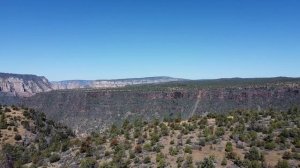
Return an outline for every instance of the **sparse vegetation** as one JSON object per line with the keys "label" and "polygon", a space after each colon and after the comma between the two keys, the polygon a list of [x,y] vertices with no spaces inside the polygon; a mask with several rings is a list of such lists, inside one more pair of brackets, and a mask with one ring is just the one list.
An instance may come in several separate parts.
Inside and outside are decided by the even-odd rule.
{"label": "sparse vegetation", "polygon": [[[78,163],[79,167],[134,167],[142,165],[155,165],[158,167],[166,167],[170,166],[175,167],[225,167],[231,164],[242,167],[262,167],[266,165],[279,168],[297,166],[300,164],[300,157],[298,152],[299,146],[300,132],[298,119],[300,118],[300,111],[292,109],[286,112],[279,112],[268,110],[259,112],[255,111],[239,110],[231,112],[227,114],[211,114],[207,116],[194,116],[188,120],[175,120],[169,119],[162,122],[156,119],[150,122],[125,120],[121,125],[114,125],[106,131],[102,133],[94,132],[84,137],[76,138],[69,129],[52,121],[48,121],[43,114],[32,110],[26,110],[14,107],[10,112],[2,112],[1,119],[2,123],[7,123],[7,127],[1,130],[2,153],[14,158],[13,163],[15,167],[21,166],[30,163],[34,166],[46,166],[50,164],[58,164],[62,166],[62,160],[70,160],[70,163]],[[28,139],[36,134],[40,135],[38,139]],[[13,140],[14,144],[8,144],[9,138]],[[4,158],[1,163],[5,164],[9,162]],[[26,136],[22,132],[29,131]],[[11,125],[12,121],[14,122],[14,126]],[[213,158],[222,158],[221,160]]]}

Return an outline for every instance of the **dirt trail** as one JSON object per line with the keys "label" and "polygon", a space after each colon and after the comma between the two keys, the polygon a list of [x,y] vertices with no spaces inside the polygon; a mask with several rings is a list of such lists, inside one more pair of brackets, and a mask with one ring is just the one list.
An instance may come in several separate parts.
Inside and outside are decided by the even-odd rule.
{"label": "dirt trail", "polygon": [[190,117],[194,116],[195,113],[197,109],[201,99],[201,91],[199,91],[197,97],[197,99],[190,114],[189,118],[192,118]]}

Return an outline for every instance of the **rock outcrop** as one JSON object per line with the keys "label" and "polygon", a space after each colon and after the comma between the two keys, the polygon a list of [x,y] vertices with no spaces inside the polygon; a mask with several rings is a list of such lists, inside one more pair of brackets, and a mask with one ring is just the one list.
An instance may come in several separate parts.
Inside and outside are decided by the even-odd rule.
{"label": "rock outcrop", "polygon": [[52,91],[51,84],[45,77],[33,75],[22,75],[18,74],[0,73],[0,91],[1,95],[11,96],[24,97],[28,97],[33,95],[37,93],[51,91],[51,89]]}

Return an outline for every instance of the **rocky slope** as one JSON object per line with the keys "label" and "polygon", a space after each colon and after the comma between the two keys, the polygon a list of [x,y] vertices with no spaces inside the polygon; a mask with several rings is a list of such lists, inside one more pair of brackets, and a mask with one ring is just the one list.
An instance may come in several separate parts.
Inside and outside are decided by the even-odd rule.
{"label": "rocky slope", "polygon": [[23,100],[23,105],[44,111],[50,118],[64,123],[73,128],[79,132],[89,132],[93,130],[102,129],[114,122],[118,122],[126,118],[138,118],[151,119],[155,117],[160,118],[171,118],[180,115],[185,119],[193,115],[202,114],[212,112],[222,113],[231,111],[237,109],[247,109],[260,110],[272,108],[279,110],[286,110],[287,108],[300,105],[300,79],[278,78],[272,79],[235,79],[215,80],[186,82],[170,84],[148,85],[111,89],[89,89],[75,90],[53,91],[39,94]]}
{"label": "rocky slope", "polygon": [[111,88],[122,87],[130,85],[149,84],[163,83],[168,82],[180,81],[184,81],[184,79],[175,78],[167,77],[149,77],[145,78],[132,78],[126,79],[106,80],[68,80],[64,81],[52,82],[52,88],[55,90],[69,89],[88,88]]}
{"label": "rocky slope", "polygon": [[44,92],[52,90],[51,85],[51,84],[45,77],[33,75],[22,75],[18,74],[0,73],[0,91],[1,95],[13,96],[28,97],[33,95],[37,93]]}

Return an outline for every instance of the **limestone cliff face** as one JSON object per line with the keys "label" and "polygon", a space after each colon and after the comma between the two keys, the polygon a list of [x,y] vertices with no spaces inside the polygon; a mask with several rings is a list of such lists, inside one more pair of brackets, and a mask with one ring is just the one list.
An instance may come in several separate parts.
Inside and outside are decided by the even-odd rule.
{"label": "limestone cliff face", "polygon": [[33,95],[37,93],[44,92],[52,90],[51,85],[51,83],[44,77],[33,75],[24,75],[16,74],[0,73],[0,93],[12,96],[24,97],[28,97]]}
{"label": "limestone cliff face", "polygon": [[106,80],[70,80],[64,81],[52,82],[52,88],[55,90],[71,89],[86,88],[114,88],[127,86],[132,85],[149,84],[153,84],[171,82],[180,81],[184,81],[184,79],[175,78],[167,77],[149,77],[145,78],[134,78],[126,79]]}
{"label": "limestone cliff face", "polygon": [[150,77],[146,78],[137,78],[127,79],[109,80],[97,80],[92,82],[92,88],[114,88],[128,86],[132,85],[151,84],[155,84],[162,83],[179,81],[183,81],[183,79],[174,78],[168,77]]}
{"label": "limestone cliff face", "polygon": [[51,82],[52,88],[55,90],[74,89],[87,88],[89,88],[91,86],[91,82],[93,81],[85,80],[67,80],[65,81],[59,81]]}

